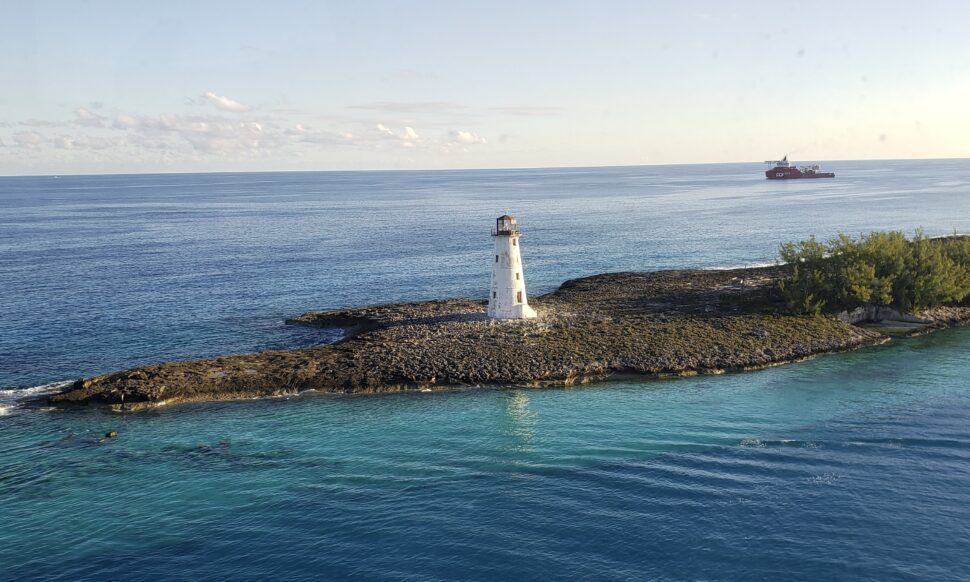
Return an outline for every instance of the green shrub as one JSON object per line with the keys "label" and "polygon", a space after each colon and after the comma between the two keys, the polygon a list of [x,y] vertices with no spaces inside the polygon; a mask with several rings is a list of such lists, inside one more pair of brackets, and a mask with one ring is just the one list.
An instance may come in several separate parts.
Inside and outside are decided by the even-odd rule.
{"label": "green shrub", "polygon": [[889,306],[905,311],[916,311],[940,305],[961,301],[970,295],[970,238],[956,236],[937,239],[928,238],[919,230],[910,240],[900,231],[870,233],[857,239],[842,234],[827,243],[818,242],[814,237],[805,241],[784,243],[779,250],[782,260],[790,266],[790,274],[779,283],[779,289],[791,310],[797,313],[816,314],[824,310],[831,311],[856,308],[867,304]]}

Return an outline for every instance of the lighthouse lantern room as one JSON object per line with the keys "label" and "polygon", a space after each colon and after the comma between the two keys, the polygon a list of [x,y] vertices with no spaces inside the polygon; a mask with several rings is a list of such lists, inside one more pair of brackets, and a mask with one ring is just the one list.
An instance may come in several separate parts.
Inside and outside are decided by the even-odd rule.
{"label": "lighthouse lantern room", "polygon": [[490,292],[487,313],[489,318],[498,319],[528,319],[537,317],[536,312],[528,305],[519,242],[521,233],[513,216],[506,214],[496,219],[496,225],[492,232],[495,243]]}

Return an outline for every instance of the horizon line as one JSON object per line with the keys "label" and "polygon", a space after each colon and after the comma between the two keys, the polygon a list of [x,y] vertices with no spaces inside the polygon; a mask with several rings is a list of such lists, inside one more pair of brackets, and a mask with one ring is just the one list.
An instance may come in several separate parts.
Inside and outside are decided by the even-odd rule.
{"label": "horizon line", "polygon": [[[178,171],[79,173],[15,174],[0,174],[0,178],[33,178],[56,177],[107,176],[195,175],[222,174],[312,173],[365,173],[388,172],[458,172],[483,171],[598,169],[681,166],[701,166],[755,164],[762,166],[770,162],[763,161],[757,162],[746,160],[723,162],[683,162],[661,163],[583,165],[478,167],[456,168],[410,168],[328,169],[312,170],[302,169],[280,170],[248,170]],[[970,157],[933,157],[931,158],[874,158],[811,160],[819,162],[878,162],[915,161],[949,161],[970,160]]]}

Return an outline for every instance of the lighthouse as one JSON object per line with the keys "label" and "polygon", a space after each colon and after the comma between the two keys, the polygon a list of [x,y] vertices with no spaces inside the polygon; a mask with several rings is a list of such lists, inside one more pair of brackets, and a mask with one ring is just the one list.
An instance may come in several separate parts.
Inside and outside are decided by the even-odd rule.
{"label": "lighthouse", "polygon": [[497,219],[492,235],[495,240],[491,279],[491,286],[487,313],[489,318],[498,319],[531,319],[537,316],[536,312],[528,305],[519,244],[520,233],[514,217],[510,215],[503,215]]}

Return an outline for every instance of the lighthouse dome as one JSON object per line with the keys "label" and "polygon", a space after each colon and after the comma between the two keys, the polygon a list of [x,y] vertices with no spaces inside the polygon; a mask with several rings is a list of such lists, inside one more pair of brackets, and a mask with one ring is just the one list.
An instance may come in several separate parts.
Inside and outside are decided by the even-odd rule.
{"label": "lighthouse dome", "polygon": [[496,225],[493,234],[498,235],[511,235],[519,233],[515,217],[506,213],[505,215],[501,216],[496,219]]}

